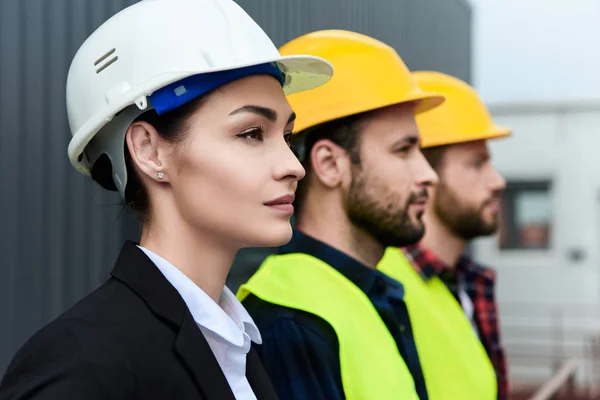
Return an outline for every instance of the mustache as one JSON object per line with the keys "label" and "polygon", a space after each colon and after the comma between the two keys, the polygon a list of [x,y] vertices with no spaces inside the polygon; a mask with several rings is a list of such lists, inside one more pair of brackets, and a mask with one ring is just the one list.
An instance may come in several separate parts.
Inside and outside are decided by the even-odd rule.
{"label": "mustache", "polygon": [[407,203],[410,204],[420,203],[428,201],[429,197],[429,193],[428,192],[425,188],[418,192],[412,192],[410,195]]}

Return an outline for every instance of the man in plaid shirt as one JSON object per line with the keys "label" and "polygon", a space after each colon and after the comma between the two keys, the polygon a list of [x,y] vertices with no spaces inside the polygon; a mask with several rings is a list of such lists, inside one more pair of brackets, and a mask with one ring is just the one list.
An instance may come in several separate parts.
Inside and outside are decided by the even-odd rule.
{"label": "man in plaid shirt", "polygon": [[448,287],[452,293],[461,304],[474,327],[475,331],[482,342],[496,371],[498,386],[498,399],[503,400],[509,398],[510,389],[508,377],[507,362],[500,338],[498,313],[494,295],[495,275],[494,271],[475,262],[465,255],[461,255],[453,267],[442,261],[422,243],[418,245],[408,246],[403,249],[408,258],[426,281],[437,275]]}
{"label": "man in plaid shirt", "polygon": [[508,129],[495,126],[483,104],[465,83],[437,73],[415,73],[421,89],[438,92],[446,96],[446,104],[417,120],[421,135],[424,155],[439,177],[439,182],[433,193],[423,218],[426,226],[425,235],[419,244],[403,248],[405,253],[425,281],[435,276],[443,281],[460,304],[485,348],[496,372],[498,387],[498,399],[509,399],[510,388],[505,353],[501,342],[497,307],[494,295],[495,272],[475,262],[464,254],[467,245],[474,238],[493,234],[498,230],[500,206],[499,199],[506,182],[492,166],[486,140],[511,135]]}

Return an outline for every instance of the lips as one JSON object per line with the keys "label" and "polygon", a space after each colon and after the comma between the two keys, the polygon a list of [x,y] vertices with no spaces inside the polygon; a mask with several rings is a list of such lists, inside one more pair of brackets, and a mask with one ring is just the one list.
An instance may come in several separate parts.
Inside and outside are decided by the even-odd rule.
{"label": "lips", "polygon": [[415,198],[414,200],[410,201],[410,204],[421,205],[426,205],[428,201],[428,197],[420,196],[422,197]]}
{"label": "lips", "polygon": [[264,205],[270,206],[292,204],[295,198],[295,194],[287,194],[289,195],[282,196],[278,198],[268,202],[264,203]]}
{"label": "lips", "polygon": [[294,211],[294,208],[292,204],[294,200],[295,196],[294,194],[289,194],[265,203],[263,204],[284,214],[292,215]]}

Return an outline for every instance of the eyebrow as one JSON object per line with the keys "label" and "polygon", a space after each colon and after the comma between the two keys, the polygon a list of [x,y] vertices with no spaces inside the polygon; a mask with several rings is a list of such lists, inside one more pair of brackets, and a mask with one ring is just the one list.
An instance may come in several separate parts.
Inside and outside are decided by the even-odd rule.
{"label": "eyebrow", "polygon": [[297,116],[295,112],[292,112],[289,117],[287,123],[288,124],[289,124],[294,121],[296,120]]}
{"label": "eyebrow", "polygon": [[[276,122],[278,117],[278,113],[274,110],[270,108],[262,106],[256,105],[245,105],[231,112],[229,115],[233,115],[245,112],[259,115],[265,118],[271,122]],[[287,123],[288,124],[296,119],[296,115],[293,111],[289,117]]]}
{"label": "eyebrow", "polygon": [[420,136],[417,134],[410,134],[409,136],[405,137],[402,139],[395,142],[393,147],[395,147],[408,144],[411,145],[418,145],[420,142]]}

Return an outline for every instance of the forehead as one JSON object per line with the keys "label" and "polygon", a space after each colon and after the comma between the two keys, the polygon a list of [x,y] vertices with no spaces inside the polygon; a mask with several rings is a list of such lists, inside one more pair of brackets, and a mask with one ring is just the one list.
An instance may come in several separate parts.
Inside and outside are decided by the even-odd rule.
{"label": "forehead", "polygon": [[463,158],[466,157],[489,156],[489,151],[487,143],[487,140],[477,140],[479,141],[474,141],[449,145],[447,148],[445,156],[445,161],[450,162],[455,161],[459,161]]}
{"label": "forehead", "polygon": [[368,114],[364,120],[363,129],[364,134],[363,139],[386,143],[388,141],[396,141],[411,137],[418,137],[418,131],[416,123],[412,104],[408,103],[406,104],[400,104],[391,106],[374,111]]}

